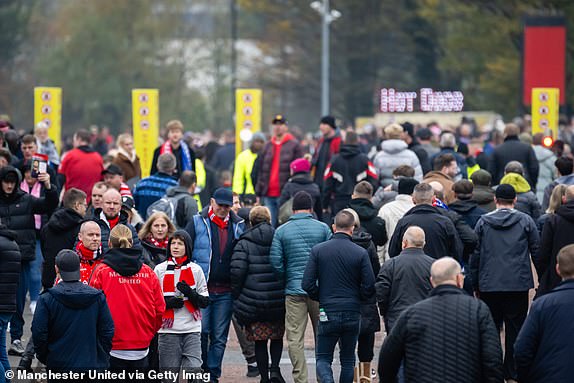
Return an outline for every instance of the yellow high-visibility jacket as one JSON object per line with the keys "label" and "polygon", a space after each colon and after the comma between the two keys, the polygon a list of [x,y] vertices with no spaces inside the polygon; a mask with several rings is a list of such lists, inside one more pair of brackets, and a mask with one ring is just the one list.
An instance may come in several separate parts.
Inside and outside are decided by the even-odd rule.
{"label": "yellow high-visibility jacket", "polygon": [[257,157],[257,154],[252,152],[249,148],[239,154],[236,158],[235,163],[232,187],[232,191],[240,195],[245,194],[255,194],[253,183],[252,185],[251,175],[254,163]]}

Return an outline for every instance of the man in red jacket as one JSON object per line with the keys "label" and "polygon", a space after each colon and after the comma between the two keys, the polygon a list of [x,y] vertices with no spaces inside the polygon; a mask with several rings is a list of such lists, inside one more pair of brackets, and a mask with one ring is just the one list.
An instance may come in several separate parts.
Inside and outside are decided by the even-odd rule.
{"label": "man in red jacket", "polygon": [[76,188],[85,192],[88,197],[88,204],[90,199],[93,185],[97,182],[101,180],[101,174],[104,169],[102,157],[89,146],[90,136],[89,132],[83,130],[75,132],[73,140],[74,149],[66,153],[60,165],[59,172],[65,179],[64,187],[66,191],[72,188]]}
{"label": "man in red jacket", "polygon": [[279,207],[278,203],[282,188],[288,180],[290,176],[290,163],[294,160],[303,157],[303,149],[294,136],[289,133],[286,118],[282,115],[276,115],[272,121],[274,137],[267,143],[258,158],[258,173],[257,182],[255,190],[258,197],[263,197],[263,204],[269,208],[271,213],[272,223],[276,228],[277,224]]}

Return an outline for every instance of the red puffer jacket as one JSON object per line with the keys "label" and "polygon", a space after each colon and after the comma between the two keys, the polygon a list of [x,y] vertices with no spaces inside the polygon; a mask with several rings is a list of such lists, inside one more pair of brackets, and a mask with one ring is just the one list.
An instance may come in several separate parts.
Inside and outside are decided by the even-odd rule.
{"label": "red puffer jacket", "polygon": [[115,329],[112,350],[131,350],[144,349],[148,347],[153,337],[162,325],[162,316],[165,310],[165,303],[159,281],[152,269],[141,262],[141,250],[130,248],[114,248],[106,252],[103,263],[95,269],[90,284],[93,288],[101,289],[104,293],[114,321]]}

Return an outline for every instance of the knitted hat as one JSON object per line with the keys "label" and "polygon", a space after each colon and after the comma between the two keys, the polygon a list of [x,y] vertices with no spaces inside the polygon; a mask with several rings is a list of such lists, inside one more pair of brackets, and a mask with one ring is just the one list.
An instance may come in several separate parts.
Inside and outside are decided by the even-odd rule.
{"label": "knitted hat", "polygon": [[290,167],[290,168],[293,173],[294,174],[303,172],[306,173],[310,172],[310,165],[309,161],[303,158],[299,158],[291,162]]}
{"label": "knitted hat", "polygon": [[320,123],[323,124],[329,125],[332,129],[337,130],[335,118],[332,116],[325,116],[321,118]]}
{"label": "knitted hat", "polygon": [[413,178],[405,177],[404,178],[400,178],[398,184],[398,194],[412,195],[414,191],[415,186],[419,184],[419,182]]}
{"label": "knitted hat", "polygon": [[488,171],[481,169],[476,171],[470,176],[471,180],[475,185],[490,186],[492,178],[491,174]]}
{"label": "knitted hat", "polygon": [[313,206],[313,200],[310,194],[304,191],[299,191],[294,195],[293,200],[292,207],[293,211],[304,210],[311,210]]}
{"label": "knitted hat", "polygon": [[514,200],[516,197],[516,192],[513,186],[508,184],[502,184],[497,187],[495,192],[495,196],[497,199],[508,200]]}

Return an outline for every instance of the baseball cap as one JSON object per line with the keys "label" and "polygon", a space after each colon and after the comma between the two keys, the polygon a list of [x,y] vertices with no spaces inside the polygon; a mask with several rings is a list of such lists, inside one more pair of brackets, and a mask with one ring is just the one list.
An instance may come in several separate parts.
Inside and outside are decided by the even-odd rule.
{"label": "baseball cap", "polygon": [[59,252],[56,257],[56,264],[58,267],[60,276],[62,280],[66,282],[79,281],[80,279],[80,259],[77,253],[73,251],[68,249],[64,249]]}
{"label": "baseball cap", "polygon": [[123,175],[123,173],[122,169],[118,166],[114,164],[110,164],[107,168],[103,170],[101,174],[104,175],[108,174],[115,175]]}
{"label": "baseball cap", "polygon": [[232,191],[229,190],[224,188],[219,188],[214,192],[213,197],[218,205],[223,205],[232,206],[233,204],[233,196]]}
{"label": "baseball cap", "polygon": [[122,208],[130,210],[134,208],[135,204],[134,200],[132,197],[125,195],[127,196],[122,196]]}
{"label": "baseball cap", "polygon": [[286,124],[287,122],[286,118],[284,115],[278,114],[276,115],[275,115],[272,121],[272,124]]}

